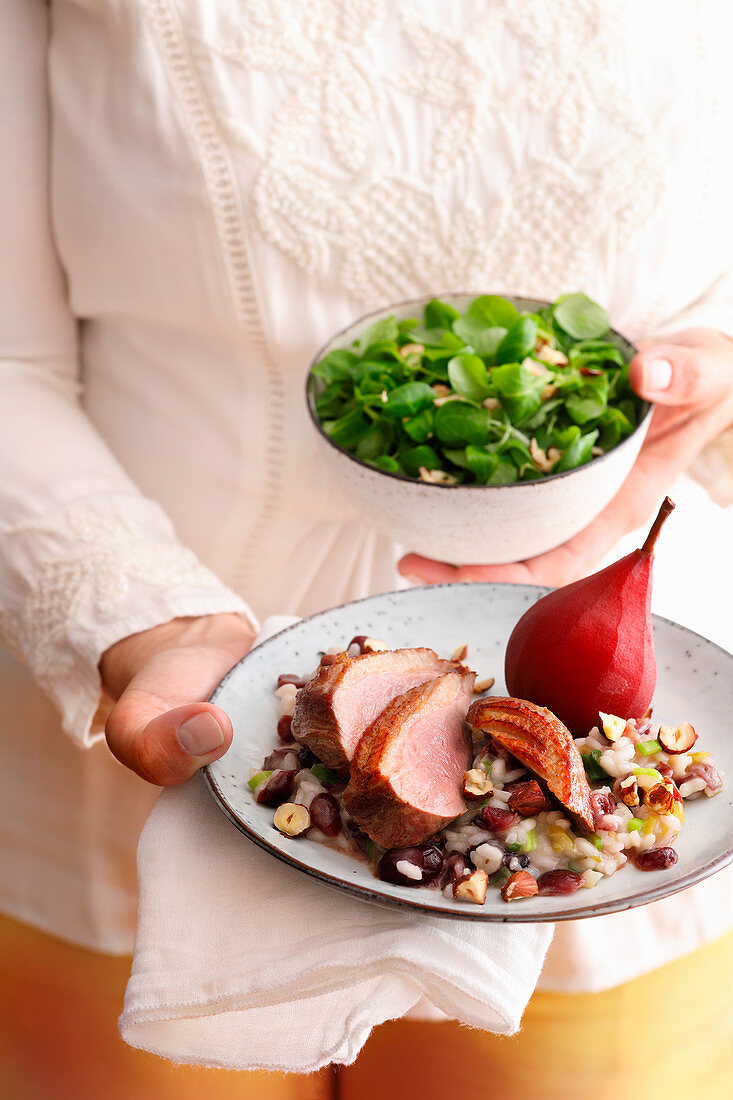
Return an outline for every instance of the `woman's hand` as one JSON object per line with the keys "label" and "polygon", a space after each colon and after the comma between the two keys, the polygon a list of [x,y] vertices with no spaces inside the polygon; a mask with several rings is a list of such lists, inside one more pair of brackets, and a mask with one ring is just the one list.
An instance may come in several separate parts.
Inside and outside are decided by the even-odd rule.
{"label": "woman's hand", "polygon": [[591,572],[608,550],[625,534],[641,524],[651,514],[677,476],[684,472],[704,446],[733,423],[733,339],[720,332],[703,328],[689,330],[667,337],[664,342],[644,342],[630,365],[630,380],[637,394],[656,404],[650,428],[634,467],[615,498],[590,525],[565,544],[539,556],[520,562],[501,565],[454,566],[409,554],[399,563],[400,573],[419,584],[452,581],[488,581],[530,583],[559,586]]}
{"label": "woman's hand", "polygon": [[254,636],[250,628],[236,614],[220,614],[198,618],[180,618],[120,640],[103,654],[100,664],[103,686],[116,702],[106,722],[107,743],[119,761],[150,782],[164,786],[182,784],[203,766],[222,756],[230,746],[233,732],[230,719],[222,709],[204,701],[223,675],[251,648]]}

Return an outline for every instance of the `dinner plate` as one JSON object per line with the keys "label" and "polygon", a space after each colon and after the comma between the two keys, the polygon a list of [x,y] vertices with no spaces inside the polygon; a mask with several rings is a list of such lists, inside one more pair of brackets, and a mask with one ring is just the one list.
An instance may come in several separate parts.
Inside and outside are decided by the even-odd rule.
{"label": "dinner plate", "polygon": [[277,858],[328,886],[344,890],[367,901],[398,906],[433,915],[468,920],[527,922],[567,920],[619,911],[663,898],[708,877],[733,860],[733,656],[699,635],[664,618],[654,617],[658,680],[654,701],[654,719],[670,724],[691,721],[699,735],[698,749],[710,750],[718,767],[729,775],[721,794],[687,803],[685,824],[677,840],[678,863],[666,871],[642,872],[628,864],[590,889],[566,896],[536,897],[507,904],[493,888],[482,907],[445,898],[438,889],[400,887],[377,879],[368,865],[320,842],[281,835],[273,826],[273,809],[256,805],[246,781],[278,742],[276,730],[280,701],[273,691],[281,673],[309,674],[317,665],[322,652],[336,646],[345,647],[354,635],[365,634],[385,641],[391,648],[427,645],[448,658],[461,643],[469,646],[467,662],[481,678],[496,677],[493,693],[505,693],[503,666],[506,641],[519,616],[548,590],[537,586],[471,583],[422,587],[374,596],[316,614],[284,630],[257,646],[227,674],[210,698],[230,715],[235,732],[229,753],[204,770],[208,786],[220,808],[245,836]]}

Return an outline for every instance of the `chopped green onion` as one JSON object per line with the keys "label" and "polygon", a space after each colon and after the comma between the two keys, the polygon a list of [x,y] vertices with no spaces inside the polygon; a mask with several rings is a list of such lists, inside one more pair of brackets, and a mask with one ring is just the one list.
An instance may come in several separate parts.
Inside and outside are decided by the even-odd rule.
{"label": "chopped green onion", "polygon": [[583,764],[589,781],[594,781],[607,778],[608,774],[600,763],[601,749],[591,750],[589,754],[582,756]]}
{"label": "chopped green onion", "polygon": [[510,873],[507,868],[503,867],[488,878],[487,885],[490,887],[494,887],[501,888],[510,877]]}
{"label": "chopped green onion", "polygon": [[508,850],[514,852],[520,852],[523,848],[522,844],[516,843],[506,845]]}
{"label": "chopped green onion", "polygon": [[596,834],[593,836],[592,841],[595,846],[598,850],[603,850],[603,841],[601,837]]}
{"label": "chopped green onion", "polygon": [[525,852],[529,852],[535,850],[538,846],[537,833],[536,828],[532,828],[527,834],[522,849]]}
{"label": "chopped green onion", "polygon": [[653,739],[647,741],[638,743],[636,747],[637,751],[646,756],[653,755],[662,751],[662,746],[657,740]]}
{"label": "chopped green onion", "polygon": [[370,839],[367,845],[367,855],[368,859],[375,861],[379,860],[384,851],[385,850]]}
{"label": "chopped green onion", "polygon": [[643,824],[643,820],[633,817],[627,822],[627,832],[634,832],[640,830]]}
{"label": "chopped green onion", "polygon": [[490,777],[491,775],[493,762],[490,758],[489,760],[482,760],[481,765]]}
{"label": "chopped green onion", "polygon": [[569,862],[568,865],[568,870],[572,871],[574,873],[581,873],[578,868],[576,864]]}
{"label": "chopped green onion", "polygon": [[337,784],[341,781],[341,777],[336,773],[322,764],[315,764],[310,769],[311,773],[321,782],[328,785],[333,785]]}
{"label": "chopped green onion", "polygon": [[633,767],[633,774],[636,776],[649,776],[657,779],[660,783],[663,782],[663,777],[659,771],[653,768],[637,767]]}
{"label": "chopped green onion", "polygon": [[253,792],[264,780],[268,779],[273,774],[272,771],[265,770],[257,773],[250,779],[248,781],[248,785]]}

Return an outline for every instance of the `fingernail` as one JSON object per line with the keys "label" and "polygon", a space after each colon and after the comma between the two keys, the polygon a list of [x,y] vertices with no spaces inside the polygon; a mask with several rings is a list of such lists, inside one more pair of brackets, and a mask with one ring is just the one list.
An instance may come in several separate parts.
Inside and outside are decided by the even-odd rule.
{"label": "fingernail", "polygon": [[178,728],[177,735],[181,747],[192,756],[203,756],[220,747],[224,740],[224,734],[219,724],[212,714],[208,712],[200,712],[187,720]]}
{"label": "fingernail", "polygon": [[642,372],[643,384],[645,391],[654,392],[668,389],[672,381],[673,370],[670,361],[662,358],[643,359]]}
{"label": "fingernail", "polygon": [[403,574],[406,579],[413,584],[420,585],[424,583],[422,578],[418,576],[411,574]]}

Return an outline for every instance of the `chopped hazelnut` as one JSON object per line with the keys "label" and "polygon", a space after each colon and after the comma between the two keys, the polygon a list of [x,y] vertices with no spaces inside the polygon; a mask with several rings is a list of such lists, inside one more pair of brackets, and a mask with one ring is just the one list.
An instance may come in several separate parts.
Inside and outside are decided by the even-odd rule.
{"label": "chopped hazelnut", "polygon": [[551,809],[541,788],[535,780],[518,783],[513,789],[508,802],[509,809],[526,817],[533,817],[540,813]]}
{"label": "chopped hazelnut", "polygon": [[411,354],[417,354],[422,355],[425,351],[425,346],[419,343],[413,343],[402,346],[399,350],[400,357],[404,359]]}
{"label": "chopped hazelnut", "polygon": [[454,476],[443,470],[437,469],[428,470],[425,466],[420,466],[419,471],[420,479],[427,483],[438,484],[456,484],[457,480]]}
{"label": "chopped hazelnut", "polygon": [[495,681],[495,677],[490,677],[483,680],[475,681],[473,689],[474,694],[479,695],[491,689],[494,685]]}
{"label": "chopped hazelnut", "polygon": [[553,468],[557,460],[550,460],[549,456],[537,443],[536,439],[533,437],[530,442],[530,454],[536,467],[544,472],[550,472]]}
{"label": "chopped hazelnut", "polygon": [[602,722],[603,733],[610,742],[614,742],[624,735],[626,727],[626,721],[620,717],[602,712],[598,712]]}
{"label": "chopped hazelnut", "polygon": [[474,768],[465,773],[463,779],[463,792],[466,799],[472,800],[486,797],[493,792],[493,784],[487,772],[482,768]]}
{"label": "chopped hazelnut", "polygon": [[664,782],[655,785],[646,791],[646,804],[656,813],[662,815],[671,814],[674,807],[674,785],[668,782]]}
{"label": "chopped hazelnut", "polygon": [[664,725],[660,726],[657,738],[663,749],[672,755],[689,752],[697,740],[697,735],[693,726],[686,722],[677,727],[672,727]]}
{"label": "chopped hazelnut", "polygon": [[638,784],[635,775],[630,775],[620,781],[618,786],[620,800],[628,807],[635,807],[640,804]]}
{"label": "chopped hazelnut", "polygon": [[506,901],[518,900],[536,895],[538,892],[538,887],[536,879],[527,871],[518,871],[511,875],[502,888],[501,892],[502,898]]}
{"label": "chopped hazelnut", "polygon": [[555,349],[545,342],[542,342],[537,345],[536,352],[537,358],[548,364],[559,366],[566,366],[568,363],[568,359],[559,349]]}
{"label": "chopped hazelnut", "polygon": [[309,828],[311,823],[309,810],[305,806],[295,803],[284,803],[276,809],[273,819],[273,823],[278,830],[285,835],[293,837],[299,836]]}
{"label": "chopped hazelnut", "polygon": [[453,891],[453,897],[481,905],[485,902],[488,883],[488,877],[485,871],[478,869],[454,884]]}

